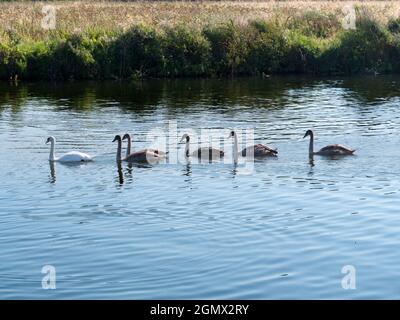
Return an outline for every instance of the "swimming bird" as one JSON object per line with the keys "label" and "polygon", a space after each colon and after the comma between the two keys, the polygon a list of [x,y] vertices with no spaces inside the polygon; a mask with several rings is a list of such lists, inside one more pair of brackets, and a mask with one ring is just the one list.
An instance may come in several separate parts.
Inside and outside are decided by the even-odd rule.
{"label": "swimming bird", "polygon": [[314,153],[314,134],[312,130],[307,130],[307,131],[304,136],[303,139],[307,137],[308,136],[310,136],[309,153],[310,157],[314,155],[330,156],[347,155],[353,155],[356,150],[350,149],[344,146],[338,144],[334,144],[326,146],[322,148],[318,151]]}
{"label": "swimming bird", "polygon": [[[122,138],[122,140],[126,140],[128,141],[126,153],[126,157],[127,157],[131,154],[132,142],[131,135],[128,133],[126,133]],[[152,152],[159,155],[160,156],[166,156],[168,152],[165,152],[157,149],[147,148],[149,149],[144,149],[150,152]]]}
{"label": "swimming bird", "polygon": [[122,161],[133,162],[150,163],[154,163],[163,159],[163,157],[153,152],[151,152],[147,150],[143,150],[131,153],[124,158],[122,158],[122,139],[120,135],[116,135],[114,138],[113,142],[117,141],[118,145],[117,150],[116,159],[118,162]]}
{"label": "swimming bird", "polygon": [[224,155],[224,151],[210,147],[205,147],[199,148],[195,151],[191,153],[190,152],[189,148],[190,138],[188,134],[184,134],[181,139],[180,142],[181,143],[185,142],[185,157],[187,158],[192,156],[193,157],[197,157],[202,159],[215,160],[223,157]]}
{"label": "swimming bird", "polygon": [[69,152],[58,158],[55,155],[55,147],[56,141],[55,137],[51,136],[47,138],[46,144],[51,143],[50,153],[49,157],[49,161],[56,162],[86,162],[93,161],[93,157],[87,154],[81,152],[75,151],[73,151]]}
{"label": "swimming bird", "polygon": [[[253,154],[254,157],[276,157],[278,153],[278,151],[267,146],[262,144],[255,144],[257,145],[250,146],[244,149],[240,152],[240,155],[244,156]],[[234,149],[234,153],[238,153],[238,141],[237,136],[235,131],[231,131],[229,137],[227,138],[234,138],[234,143],[233,147]]]}

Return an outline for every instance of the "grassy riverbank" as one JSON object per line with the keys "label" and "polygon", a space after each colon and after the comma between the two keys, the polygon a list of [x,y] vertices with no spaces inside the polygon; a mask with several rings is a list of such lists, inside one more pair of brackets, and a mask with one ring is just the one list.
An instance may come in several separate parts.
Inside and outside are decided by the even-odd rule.
{"label": "grassy riverbank", "polygon": [[[400,4],[384,1],[380,2],[368,1],[356,5],[356,30],[346,30],[342,27],[344,3],[340,1],[332,2],[291,1],[282,3],[268,2],[204,2],[200,3],[168,2],[94,2],[56,2],[42,3],[18,2],[0,3],[0,19],[4,22],[0,28],[0,78],[4,80],[17,77],[24,80],[114,79],[152,77],[201,77],[255,75],[265,75],[282,73],[349,74],[377,72],[384,73],[400,73],[400,20],[398,16]],[[41,26],[42,15],[41,8],[46,4],[53,4],[57,9],[55,30],[44,30]]]}

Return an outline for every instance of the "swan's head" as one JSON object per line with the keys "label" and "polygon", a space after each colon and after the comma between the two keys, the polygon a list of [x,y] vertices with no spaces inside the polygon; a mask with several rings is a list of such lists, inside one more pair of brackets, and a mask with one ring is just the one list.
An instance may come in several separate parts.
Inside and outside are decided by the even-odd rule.
{"label": "swan's head", "polygon": [[113,140],[112,142],[118,141],[121,142],[122,140],[120,135],[116,135]]}
{"label": "swan's head", "polygon": [[229,138],[227,139],[232,138],[236,135],[235,131],[232,130],[232,132],[231,130],[228,137]]}
{"label": "swan's head", "polygon": [[181,143],[185,142],[189,143],[190,139],[190,138],[188,134],[184,134],[181,139],[180,142]]}
{"label": "swan's head", "polygon": [[131,139],[131,137],[129,133],[126,133],[122,138],[122,140],[126,140],[130,141]]}
{"label": "swan's head", "polygon": [[307,137],[308,136],[312,136],[313,134],[312,130],[307,130],[303,138],[303,139]]}
{"label": "swan's head", "polygon": [[46,143],[46,144],[50,143],[54,143],[55,142],[55,138],[52,136],[51,136],[47,138]]}

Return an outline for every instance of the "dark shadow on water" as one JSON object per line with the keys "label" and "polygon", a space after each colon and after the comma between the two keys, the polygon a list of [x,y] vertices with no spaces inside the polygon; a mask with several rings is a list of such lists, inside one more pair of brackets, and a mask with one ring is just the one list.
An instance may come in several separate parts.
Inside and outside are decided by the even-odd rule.
{"label": "dark shadow on water", "polygon": [[273,76],[269,78],[207,79],[149,80],[125,82],[110,81],[102,82],[43,83],[26,84],[21,83],[17,86],[6,83],[0,83],[0,110],[6,107],[18,112],[30,99],[43,100],[41,104],[48,104],[59,110],[70,110],[85,112],[103,108],[116,107],[126,112],[133,113],[151,113],[155,111],[161,106],[170,114],[192,112],[192,108],[199,105],[205,108],[218,108],[226,112],[234,112],[234,107],[238,105],[247,107],[268,108],[284,108],[288,102],[287,97],[295,90],[306,90],[318,88],[342,88],[349,92],[343,96],[351,103],[355,102],[360,106],[382,100],[386,100],[400,96],[400,76],[358,76],[338,78],[334,77],[324,78],[305,76]]}
{"label": "dark shadow on water", "polygon": [[400,77],[397,75],[383,75],[373,76],[356,76],[343,78],[343,79],[339,84],[339,86],[348,89],[353,96],[361,105],[364,103],[368,104],[381,101],[382,99],[387,100],[396,97],[400,97]]}
{"label": "dark shadow on water", "polygon": [[308,176],[312,176],[314,173],[315,162],[314,161],[314,157],[313,155],[309,155],[309,157],[308,161],[309,167]]}
{"label": "dark shadow on water", "polygon": [[122,165],[121,161],[117,161],[117,168],[118,176],[117,180],[120,186],[122,186],[124,183],[124,175],[122,169]]}
{"label": "dark shadow on water", "polygon": [[192,170],[190,161],[188,159],[187,162],[182,171],[184,176],[188,176],[186,177],[190,178],[192,174]]}
{"label": "dark shadow on water", "polygon": [[232,173],[232,178],[235,178],[237,175],[239,170],[238,168],[238,164],[234,162],[232,164],[232,169],[230,171],[231,175]]}
{"label": "dark shadow on water", "polygon": [[314,157],[313,155],[309,155],[309,161],[308,161],[311,168],[315,166]]}
{"label": "dark shadow on water", "polygon": [[48,160],[50,173],[49,178],[49,182],[53,184],[54,183],[55,183],[57,179],[56,176],[56,166],[57,164],[61,166],[72,168],[77,167],[81,167],[87,165],[88,165],[92,162],[59,162],[49,161]]}
{"label": "dark shadow on water", "polygon": [[0,83],[0,113],[2,109],[8,107],[13,113],[17,113],[21,110],[22,106],[26,103],[29,97],[29,90],[28,86],[24,85],[18,85],[18,86],[6,83]]}
{"label": "dark shadow on water", "polygon": [[132,163],[128,163],[126,167],[125,173],[124,177],[125,175],[126,182],[132,183],[133,181],[133,175],[134,167]]}
{"label": "dark shadow on water", "polygon": [[56,182],[56,174],[55,163],[53,161],[49,161],[49,166],[50,170],[49,181],[52,185],[53,184]]}
{"label": "dark shadow on water", "polygon": [[[133,175],[135,167],[136,168],[138,168],[151,169],[153,166],[149,164],[132,163],[132,162],[123,163],[122,161],[117,161],[117,171],[118,175],[117,176],[117,180],[116,180],[120,186],[121,186],[126,183],[133,183],[134,181]],[[126,164],[125,173],[123,169],[123,168]]]}
{"label": "dark shadow on water", "polygon": [[319,157],[321,160],[332,161],[341,161],[348,160],[346,159],[357,157],[354,155],[339,155],[323,156],[319,155]]}
{"label": "dark shadow on water", "polygon": [[182,176],[184,177],[185,187],[187,187],[190,189],[192,189],[192,168],[190,160],[187,160],[187,163],[183,166],[182,171]]}

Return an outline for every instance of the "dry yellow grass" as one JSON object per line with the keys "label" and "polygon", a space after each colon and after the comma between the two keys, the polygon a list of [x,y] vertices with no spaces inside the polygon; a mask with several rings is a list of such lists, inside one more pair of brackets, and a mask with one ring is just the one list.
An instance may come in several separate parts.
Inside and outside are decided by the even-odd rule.
{"label": "dry yellow grass", "polygon": [[152,25],[161,28],[166,25],[181,23],[188,24],[197,27],[231,20],[241,23],[245,23],[250,19],[261,18],[268,19],[272,18],[284,21],[293,16],[303,13],[308,10],[315,10],[330,14],[343,15],[342,8],[348,4],[364,5],[372,13],[377,20],[385,21],[392,17],[398,17],[400,12],[400,1],[303,1],[256,1],[252,2],[240,1],[222,1],[218,2],[206,1],[202,2],[170,1],[150,2],[140,1],[136,2],[76,1],[34,2],[16,2],[0,3],[0,37],[10,30],[26,39],[39,40],[48,36],[49,32],[41,28],[41,22],[43,17],[42,10],[44,5],[54,5],[57,11],[57,30],[68,32],[78,32],[92,28],[98,28],[104,30],[126,29],[133,24],[143,23]]}

